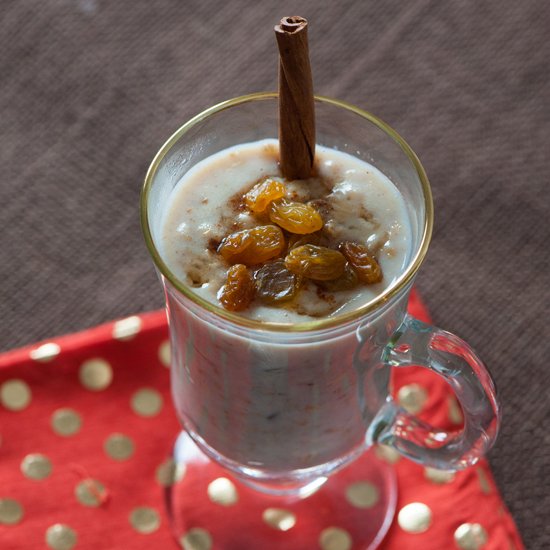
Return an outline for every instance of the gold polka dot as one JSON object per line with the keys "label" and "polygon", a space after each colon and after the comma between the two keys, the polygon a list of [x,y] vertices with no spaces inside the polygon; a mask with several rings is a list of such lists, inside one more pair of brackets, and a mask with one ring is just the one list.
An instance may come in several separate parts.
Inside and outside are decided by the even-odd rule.
{"label": "gold polka dot", "polygon": [[163,404],[163,398],[159,392],[150,388],[142,388],[134,393],[131,399],[131,407],[134,412],[140,416],[145,417],[151,417],[156,415],[161,411]]}
{"label": "gold polka dot", "polygon": [[349,485],[346,490],[346,497],[349,503],[358,508],[372,508],[379,500],[379,492],[376,486],[371,483],[365,481],[361,481]]}
{"label": "gold polka dot", "polygon": [[105,492],[105,486],[100,482],[91,478],[86,478],[79,482],[75,487],[74,493],[77,500],[83,505],[89,507],[97,507],[101,505],[104,500]]}
{"label": "gold polka dot", "polygon": [[79,378],[82,385],[87,389],[93,391],[100,391],[105,389],[112,383],[113,373],[111,365],[105,360],[99,358],[95,358],[86,361],[81,365],[79,373]]}
{"label": "gold polka dot", "polygon": [[455,397],[450,395],[447,400],[448,410],[448,416],[450,421],[455,425],[459,425],[463,423],[463,417],[462,410]]}
{"label": "gold polka dot", "polygon": [[17,501],[13,499],[7,498],[2,498],[0,501],[0,524],[9,525],[14,525],[20,522],[23,517],[24,513],[22,505]]}
{"label": "gold polka dot", "polygon": [[180,544],[184,550],[210,550],[213,544],[211,535],[204,529],[196,527],[189,530],[185,535],[180,538]]}
{"label": "gold polka dot", "polygon": [[132,316],[127,318],[120,320],[114,323],[112,334],[113,338],[122,341],[131,339],[137,335],[141,329],[142,321],[139,316]]}
{"label": "gold polka dot", "polygon": [[61,524],[55,524],[46,529],[45,539],[47,546],[53,550],[71,550],[75,545],[77,541],[77,535],[75,531],[67,525]]}
{"label": "gold polka dot", "polygon": [[487,543],[488,539],[486,530],[478,523],[464,523],[455,530],[454,537],[457,546],[462,550],[480,550]]}
{"label": "gold polka dot", "polygon": [[68,437],[74,435],[80,431],[82,423],[81,416],[74,410],[70,408],[60,408],[53,412],[51,419],[51,427],[55,433],[61,436]]}
{"label": "gold polka dot", "polygon": [[210,500],[215,503],[225,506],[230,506],[235,504],[238,500],[238,494],[235,485],[228,479],[224,477],[220,477],[211,482],[208,486],[207,493]]}
{"label": "gold polka dot", "polygon": [[52,468],[52,464],[48,457],[42,454],[36,453],[26,455],[21,463],[20,467],[22,472],[27,478],[35,480],[42,480],[46,478],[51,474]]}
{"label": "gold polka dot", "polygon": [[157,511],[152,508],[146,507],[137,507],[132,510],[129,517],[130,525],[138,532],[142,534],[149,534],[157,530],[160,525],[160,517]]}
{"label": "gold polka dot", "polygon": [[319,538],[319,543],[322,550],[349,550],[352,546],[352,539],[349,533],[343,529],[336,527],[330,527],[323,530]]}
{"label": "gold polka dot", "polygon": [[170,341],[166,340],[159,345],[158,356],[160,361],[165,367],[169,368],[171,361],[171,356]]}
{"label": "gold polka dot", "polygon": [[107,438],[104,444],[105,453],[111,458],[118,461],[123,461],[128,459],[133,455],[135,448],[134,443],[131,438],[123,434],[118,433],[114,433]]}
{"label": "gold polka dot", "polygon": [[266,508],[262,514],[263,520],[266,524],[275,529],[283,531],[286,531],[294,527],[296,520],[296,516],[288,510],[276,508]]}
{"label": "gold polka dot", "polygon": [[155,477],[157,481],[161,486],[168,487],[174,484],[174,480],[176,468],[176,464],[174,460],[170,458],[165,461],[159,465],[156,469],[155,473]]}
{"label": "gold polka dot", "polygon": [[432,513],[429,507],[422,503],[414,502],[403,507],[398,514],[398,524],[403,530],[409,533],[423,533],[430,527],[432,519]]}
{"label": "gold polka dot", "polygon": [[418,384],[409,384],[400,388],[397,395],[397,399],[400,405],[411,414],[416,414],[421,411],[428,398],[427,392],[423,387]]}
{"label": "gold polka dot", "polygon": [[35,349],[30,351],[30,358],[35,361],[40,362],[48,362],[52,360],[59,355],[61,349],[59,345],[53,342],[49,342],[42,345]]}
{"label": "gold polka dot", "polygon": [[483,469],[479,466],[476,471],[477,471],[478,480],[480,485],[481,491],[485,494],[490,494],[492,490],[491,487],[489,480]]}
{"label": "gold polka dot", "polygon": [[30,403],[32,399],[32,393],[27,383],[19,379],[12,379],[3,383],[0,389],[0,401],[5,408],[14,411],[20,411],[26,408]]}
{"label": "gold polka dot", "polygon": [[177,463],[176,465],[174,481],[177,482],[181,481],[184,477],[186,473],[187,469],[185,463]]}
{"label": "gold polka dot", "polygon": [[183,463],[176,464],[172,458],[169,458],[157,467],[155,475],[157,482],[161,485],[167,487],[179,482],[185,476],[186,470],[186,465]]}
{"label": "gold polka dot", "polygon": [[401,457],[397,450],[389,446],[381,444],[377,444],[375,447],[375,453],[377,457],[389,463],[390,464],[394,464],[398,462]]}
{"label": "gold polka dot", "polygon": [[432,482],[436,484],[444,484],[452,482],[455,478],[455,472],[443,470],[439,470],[431,467],[426,467],[424,470],[424,474],[425,478]]}

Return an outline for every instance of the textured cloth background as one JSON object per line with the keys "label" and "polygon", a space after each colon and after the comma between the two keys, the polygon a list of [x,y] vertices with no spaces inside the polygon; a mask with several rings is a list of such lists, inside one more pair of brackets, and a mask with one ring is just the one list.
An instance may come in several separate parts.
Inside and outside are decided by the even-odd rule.
{"label": "textured cloth background", "polygon": [[245,93],[276,89],[277,52],[272,28],[282,15],[300,14],[308,18],[316,93],[339,97],[375,113],[398,130],[420,156],[433,186],[437,222],[429,256],[417,280],[437,324],[464,337],[484,357],[496,380],[505,414],[501,436],[490,458],[498,482],[529,549],[550,548],[547,512],[550,507],[550,450],[546,426],[550,413],[550,373],[542,359],[548,343],[548,286],[549,212],[547,155],[550,135],[548,45],[550,14],[545,0],[455,1],[420,0],[259,3],[246,1],[158,0],[151,2],[92,0],[3,0],[0,21],[0,195],[2,231],[0,238],[0,349],[5,349],[64,332],[78,330],[115,317],[162,306],[162,295],[141,237],[138,220],[139,190],[148,164],[163,141],[185,120],[215,102]]}

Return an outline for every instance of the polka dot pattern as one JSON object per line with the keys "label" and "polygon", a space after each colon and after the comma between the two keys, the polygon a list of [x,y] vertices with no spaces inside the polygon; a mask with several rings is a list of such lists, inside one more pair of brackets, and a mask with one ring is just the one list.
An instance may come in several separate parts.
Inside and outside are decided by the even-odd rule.
{"label": "polka dot pattern", "polygon": [[86,478],[78,483],[75,488],[75,496],[78,502],[84,506],[89,507],[97,507],[106,501],[107,493],[104,485],[98,481],[90,478]]}
{"label": "polka dot pattern", "polygon": [[481,550],[486,544],[488,539],[486,531],[483,526],[478,523],[464,523],[457,528],[454,534],[455,544],[462,550]]}
{"label": "polka dot pattern", "polygon": [[158,529],[160,525],[160,517],[157,511],[149,507],[137,507],[132,510],[129,519],[131,526],[139,533],[144,534],[148,534],[152,533]]}
{"label": "polka dot pattern", "polygon": [[426,532],[432,523],[432,512],[426,504],[418,502],[414,502],[402,507],[398,514],[398,524],[405,532],[417,534]]}
{"label": "polka dot pattern", "polygon": [[91,391],[101,391],[106,389],[111,384],[113,377],[113,371],[111,365],[106,360],[99,358],[95,358],[86,361],[81,365],[79,373],[79,378],[82,385],[87,389]]}
{"label": "polka dot pattern", "polygon": [[24,515],[24,510],[21,504],[16,500],[9,498],[0,498],[0,525],[14,525],[20,522]]}
{"label": "polka dot pattern", "polygon": [[164,340],[159,347],[158,352],[158,356],[160,361],[165,367],[169,368],[171,361],[171,355],[170,344],[169,340]]}
{"label": "polka dot pattern", "polygon": [[208,486],[207,492],[210,500],[222,506],[231,506],[237,503],[238,499],[238,492],[233,482],[224,477],[220,477],[211,482]]}
{"label": "polka dot pattern", "polygon": [[336,527],[329,527],[322,532],[319,538],[319,545],[322,550],[350,550],[352,547],[353,541],[350,534],[344,529]]}
{"label": "polka dot pattern", "polygon": [[[43,519],[35,546],[58,550],[87,546],[105,548],[103,521],[82,521],[85,513],[87,518],[116,516],[122,541],[132,541],[135,549],[170,547],[172,541],[162,497],[168,491],[189,489],[193,514],[177,533],[181,549],[208,550],[223,546],[224,529],[236,526],[250,506],[250,489],[238,482],[224,470],[212,467],[199,481],[196,470],[203,465],[177,463],[167,456],[179,427],[171,406],[169,381],[170,349],[164,323],[154,322],[163,329],[152,332],[148,320],[141,320],[138,330],[132,335],[131,323],[105,326],[105,347],[86,345],[81,350],[57,341],[29,348],[18,368],[0,370],[0,406],[5,409],[0,452],[9,459],[4,470],[19,479],[16,492],[3,488],[0,468],[0,526],[9,533],[33,532],[29,518]],[[373,462],[396,471],[400,484],[400,504],[391,530],[384,543],[391,550],[421,545],[445,524],[447,537],[441,548],[482,549],[495,538],[494,522],[510,521],[506,510],[490,523],[485,521],[490,509],[500,509],[499,494],[484,462],[469,470],[455,473],[423,468],[404,459],[391,447],[376,444],[370,454]],[[354,513],[366,519],[380,506],[385,494],[376,477],[360,476],[346,478],[347,467],[338,490],[340,516],[308,515],[307,509],[285,505],[277,498],[257,508],[247,524],[252,534],[257,528],[267,540],[282,542],[286,540],[308,540],[308,548],[343,550],[363,547],[356,524],[349,519]],[[457,425],[461,409],[451,395],[421,380],[421,370],[410,374],[396,373],[396,399],[400,390],[402,405],[424,411],[429,396],[430,410],[440,402],[441,417],[447,420],[446,429]],[[472,506],[470,516],[458,518],[447,502],[449,493],[466,489],[472,492],[464,497],[485,506]],[[67,482],[68,502],[57,502],[50,489],[60,487]],[[326,484],[305,499],[324,499]],[[503,547],[522,549],[519,539],[508,539]],[[40,434],[40,445],[28,447],[35,439],[32,434]],[[51,509],[46,505],[45,496],[56,505]],[[21,424],[26,426],[25,437],[19,433]],[[410,492],[409,481],[414,481],[414,492]],[[115,542],[120,533],[110,532]]]}
{"label": "polka dot pattern", "polygon": [[424,477],[433,483],[438,485],[442,484],[451,483],[455,478],[455,473],[451,471],[439,470],[434,468],[426,467],[424,470]]}
{"label": "polka dot pattern", "polygon": [[424,406],[428,398],[427,392],[420,384],[413,383],[401,387],[398,392],[397,399],[400,405],[408,412],[412,414],[416,414],[420,412]]}
{"label": "polka dot pattern", "polygon": [[124,434],[114,433],[107,438],[104,444],[105,453],[114,460],[119,461],[123,461],[129,459],[134,454],[135,446],[133,440]]}
{"label": "polka dot pattern", "polygon": [[142,322],[140,316],[132,316],[115,322],[113,328],[112,333],[113,339],[124,341],[133,339],[139,332],[141,328]]}
{"label": "polka dot pattern", "polygon": [[487,474],[485,473],[483,469],[478,467],[477,469],[476,467],[476,472],[478,479],[480,488],[482,492],[486,495],[490,494],[492,490],[491,487]]}
{"label": "polka dot pattern", "polygon": [[161,410],[163,406],[163,399],[159,392],[150,388],[143,388],[132,394],[131,405],[132,410],[138,415],[144,417],[152,417],[157,415]]}
{"label": "polka dot pattern", "polygon": [[182,480],[185,474],[186,470],[185,464],[176,464],[173,459],[170,458],[159,465],[156,470],[155,475],[157,482],[164,487],[168,487]]}
{"label": "polka dot pattern", "polygon": [[21,467],[20,468],[23,475],[29,479],[36,480],[42,480],[50,476],[52,469],[52,465],[50,459],[42,454],[37,453],[26,455],[21,463]]}
{"label": "polka dot pattern", "polygon": [[379,500],[379,492],[377,488],[374,484],[367,481],[360,481],[349,485],[346,489],[346,498],[350,504],[358,508],[365,509],[372,508]]}
{"label": "polka dot pattern", "polygon": [[51,526],[46,530],[45,539],[47,546],[53,550],[72,550],[75,546],[77,542],[77,533],[72,528],[67,525],[57,523]]}
{"label": "polka dot pattern", "polygon": [[61,350],[60,346],[54,342],[50,342],[42,345],[30,351],[30,358],[35,361],[45,363],[49,362],[56,358],[59,354]]}
{"label": "polka dot pattern", "polygon": [[463,415],[462,410],[456,399],[453,394],[447,397],[448,417],[451,423],[455,425],[461,425],[463,422]]}
{"label": "polka dot pattern", "polygon": [[213,543],[212,537],[207,530],[200,528],[192,528],[180,538],[180,544],[184,550],[211,550]]}
{"label": "polka dot pattern", "polygon": [[52,414],[51,421],[51,426],[53,431],[58,435],[68,437],[75,435],[80,431],[82,423],[82,419],[79,413],[70,408],[62,408],[57,410]]}
{"label": "polka dot pattern", "polygon": [[385,461],[390,464],[394,465],[401,459],[401,455],[397,451],[391,447],[384,445],[379,444],[375,446],[375,453],[378,458]]}
{"label": "polka dot pattern", "polygon": [[287,531],[296,525],[296,515],[289,510],[277,508],[267,508],[262,515],[264,522],[271,527],[277,530],[283,531]]}
{"label": "polka dot pattern", "polygon": [[0,387],[0,401],[5,408],[12,411],[21,411],[28,407],[32,399],[32,394],[28,385],[25,381],[18,379],[12,379],[3,383]]}

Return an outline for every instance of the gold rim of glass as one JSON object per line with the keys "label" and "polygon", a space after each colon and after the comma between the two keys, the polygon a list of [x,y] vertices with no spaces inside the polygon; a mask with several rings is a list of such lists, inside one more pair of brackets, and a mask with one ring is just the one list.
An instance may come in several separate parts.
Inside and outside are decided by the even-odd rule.
{"label": "gold rim of glass", "polygon": [[148,250],[155,264],[165,278],[180,292],[189,299],[206,310],[222,318],[244,327],[266,331],[291,332],[305,332],[329,328],[345,324],[374,311],[397,295],[414,277],[426,255],[431,237],[434,217],[432,195],[428,179],[418,157],[402,137],[388,125],[372,114],[346,102],[322,96],[315,96],[316,101],[333,105],[352,112],[364,118],[382,130],[396,142],[409,158],[416,171],[421,183],[424,200],[425,214],[420,245],[406,269],[388,288],[361,307],[337,316],[298,323],[280,323],[252,320],[231,312],[203,299],[177,278],[162,259],[153,241],[148,220],[148,200],[153,181],[160,164],[167,153],[182,136],[197,124],[216,113],[247,102],[277,98],[277,92],[261,92],[237,97],[220,103],[209,108],[195,116],[178,129],[163,145],[154,158],[147,172],[141,194],[140,202],[141,225]]}

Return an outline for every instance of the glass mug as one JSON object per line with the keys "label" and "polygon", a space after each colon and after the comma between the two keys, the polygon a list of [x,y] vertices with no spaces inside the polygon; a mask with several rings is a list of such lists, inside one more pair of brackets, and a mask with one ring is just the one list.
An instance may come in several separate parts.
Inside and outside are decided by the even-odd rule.
{"label": "glass mug", "polygon": [[[406,311],[411,286],[426,253],[432,231],[433,209],[428,179],[416,155],[396,132],[372,115],[344,102],[316,97],[316,128],[318,144],[345,151],[374,165],[392,181],[404,196],[411,225],[411,239],[408,261],[399,278],[374,299],[355,310],[337,316],[289,325],[249,320],[203,300],[173,274],[160,253],[161,223],[172,191],[184,174],[198,162],[230,146],[277,136],[278,114],[276,93],[259,93],[230,100],[208,109],[185,124],[162,147],[148,170],[141,201],[141,219],[146,242],[164,287],[171,339],[173,401],[186,432],[201,451],[249,484],[271,494],[305,494],[376,443],[387,444],[414,461],[441,469],[461,469],[476,462],[494,444],[499,424],[499,410],[491,377],[473,350],[459,337],[411,318]],[[464,429],[452,433],[437,429],[405,411],[391,398],[389,386],[391,368],[421,365],[443,377],[454,391],[464,413]]]}

